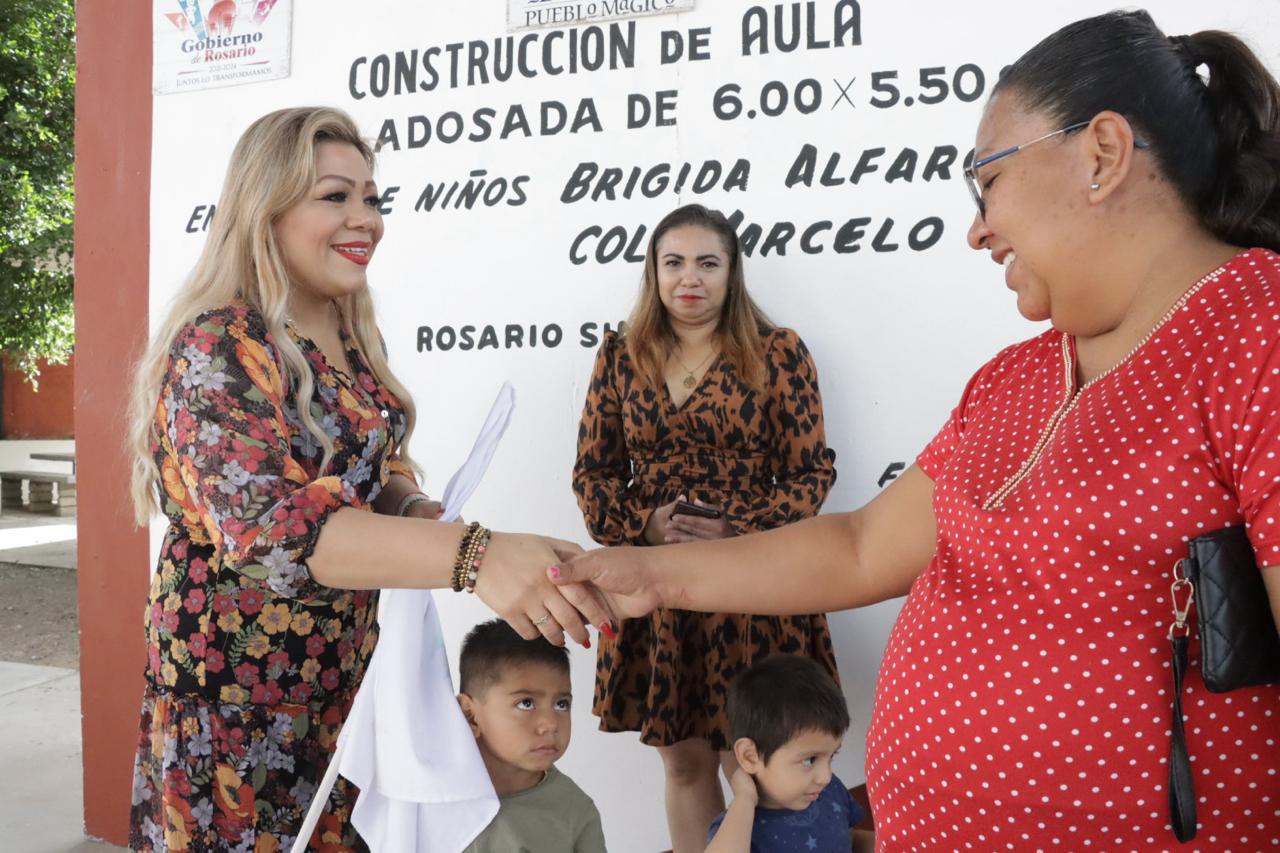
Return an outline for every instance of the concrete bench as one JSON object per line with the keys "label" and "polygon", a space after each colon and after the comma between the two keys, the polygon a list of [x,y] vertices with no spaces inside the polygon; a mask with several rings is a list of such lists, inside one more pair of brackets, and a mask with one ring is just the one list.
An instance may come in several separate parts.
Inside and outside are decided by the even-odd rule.
{"label": "concrete bench", "polygon": [[[0,475],[0,505],[5,509],[19,509],[26,508],[36,512],[44,512],[61,516],[75,515],[76,508],[75,475],[40,471],[2,471]],[[27,489],[24,497],[24,483]]]}

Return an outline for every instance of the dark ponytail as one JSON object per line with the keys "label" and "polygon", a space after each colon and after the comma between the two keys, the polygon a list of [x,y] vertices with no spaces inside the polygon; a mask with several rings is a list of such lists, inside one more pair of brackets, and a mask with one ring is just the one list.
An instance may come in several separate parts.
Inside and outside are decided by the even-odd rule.
{"label": "dark ponytail", "polygon": [[1217,182],[1209,191],[1201,209],[1201,219],[1206,227],[1225,241],[1245,247],[1262,246],[1280,252],[1280,86],[1257,57],[1239,38],[1221,31],[1204,31],[1180,39],[1190,62],[1207,66],[1209,73],[1207,93],[1216,122],[1220,150]]}
{"label": "dark ponytail", "polygon": [[[1205,31],[1189,36],[1165,37],[1146,11],[1108,13],[1069,24],[1036,45],[1009,68],[994,91],[1011,90],[1029,109],[1046,111],[1063,125],[1086,121],[1105,109],[1120,112],[1149,144],[1161,170],[1205,228],[1225,242],[1245,247],[1259,246],[1280,252],[1280,85],[1251,50],[1235,36],[1219,31]],[[1197,69],[1207,68],[1207,85]]]}

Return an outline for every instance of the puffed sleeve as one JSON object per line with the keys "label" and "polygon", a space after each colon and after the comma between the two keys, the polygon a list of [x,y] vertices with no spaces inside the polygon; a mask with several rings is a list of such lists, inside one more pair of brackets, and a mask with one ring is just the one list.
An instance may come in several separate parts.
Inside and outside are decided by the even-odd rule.
{"label": "puffed sleeve", "polygon": [[799,336],[789,329],[778,329],[771,334],[766,353],[768,377],[766,413],[773,438],[771,451],[774,482],[769,491],[744,502],[729,500],[726,518],[738,533],[779,527],[817,514],[836,479],[835,453],[826,445],[822,403],[816,367],[807,348]]}
{"label": "puffed sleeve", "polygon": [[644,505],[633,484],[622,416],[622,408],[616,373],[621,344],[615,333],[608,333],[598,351],[580,422],[576,458],[572,480],[573,488],[589,532],[595,541],[604,545],[643,544],[643,532],[653,508]]}
{"label": "puffed sleeve", "polygon": [[207,313],[183,327],[175,338],[157,412],[157,439],[165,453],[161,486],[167,514],[196,521],[218,551],[222,566],[260,583],[276,594],[305,601],[342,594],[313,582],[306,563],[331,512],[354,502],[338,475],[311,479],[290,453],[290,439],[283,412],[284,382],[262,327],[252,328],[243,311],[220,309]]}

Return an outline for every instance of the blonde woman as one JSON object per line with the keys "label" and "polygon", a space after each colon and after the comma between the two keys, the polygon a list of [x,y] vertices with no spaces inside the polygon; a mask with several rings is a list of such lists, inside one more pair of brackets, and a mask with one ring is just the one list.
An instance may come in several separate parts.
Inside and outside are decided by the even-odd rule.
{"label": "blonde woman", "polygon": [[[624,336],[607,335],[598,354],[581,421],[573,486],[592,537],[601,544],[646,546],[720,539],[782,525],[816,515],[835,479],[834,454],[826,446],[816,368],[803,342],[793,330],[774,327],[747,294],[737,233],[722,213],[690,204],[667,215],[655,229],[648,246],[640,296]],[[665,767],[667,817],[675,853],[703,850],[709,825],[725,808],[717,773],[734,769],[725,708],[727,688],[738,672],[774,651],[811,656],[835,677],[836,665],[825,615],[817,614],[784,617],[697,613],[664,607],[646,618],[623,621],[619,636],[600,640],[594,710],[604,731],[639,731],[641,742],[657,748]]]}
{"label": "blonde woman", "polygon": [[[408,392],[390,370],[375,321],[365,273],[383,233],[371,152],[346,114],[322,107],[274,111],[249,126],[235,148],[207,244],[141,365],[132,407],[133,497],[141,524],[158,508],[169,519],[145,617],[149,659],[134,781],[130,845],[137,850],[274,850],[292,844],[376,642],[377,588],[471,588],[524,636],[589,643],[582,616],[545,580],[544,569],[577,549],[536,536],[493,533],[484,551],[485,529],[437,522],[438,505],[419,491],[405,447],[416,419]],[[355,793],[339,780],[311,845],[333,851],[364,847],[347,822]],[[590,621],[598,625],[605,616],[588,606]]]}

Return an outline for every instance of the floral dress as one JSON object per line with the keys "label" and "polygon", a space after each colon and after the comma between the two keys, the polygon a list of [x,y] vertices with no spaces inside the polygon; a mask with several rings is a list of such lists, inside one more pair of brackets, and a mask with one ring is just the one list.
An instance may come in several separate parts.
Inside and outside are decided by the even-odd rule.
{"label": "floral dress", "polygon": [[[609,333],[599,350],[581,421],[573,486],[592,538],[604,545],[644,545],[643,532],[651,512],[682,494],[724,507],[726,520],[738,534],[769,529],[816,515],[835,480],[834,453],[826,445],[816,368],[801,338],[788,328],[765,333],[766,383],[758,392],[739,379],[734,365],[717,357],[683,405],[675,406],[665,387],[654,388],[635,368],[623,338]],[[690,738],[706,739],[714,750],[731,748],[725,706],[728,687],[741,669],[774,652],[814,657],[836,678],[836,664],[826,617],[820,614],[787,617],[704,613],[661,608],[648,617],[623,621],[616,641],[600,637],[594,709],[604,731],[639,731],[643,743],[659,747]]]}
{"label": "floral dress", "polygon": [[[290,331],[317,376],[310,413],[334,443],[334,457],[322,473],[323,449],[303,427],[262,317],[244,304],[234,304],[206,312],[182,328],[174,341],[155,416],[151,447],[162,476],[159,493],[168,523],[145,614],[148,660],[133,786],[130,846],[144,851],[274,851],[291,847],[375,646],[377,592],[325,588],[311,579],[306,562],[330,513],[345,506],[366,510],[393,473],[412,476],[395,457],[407,423],[400,401],[377,382],[351,337],[342,337],[354,377],[330,365],[312,342]],[[347,821],[356,791],[339,778],[310,847],[334,852],[363,846]]]}

